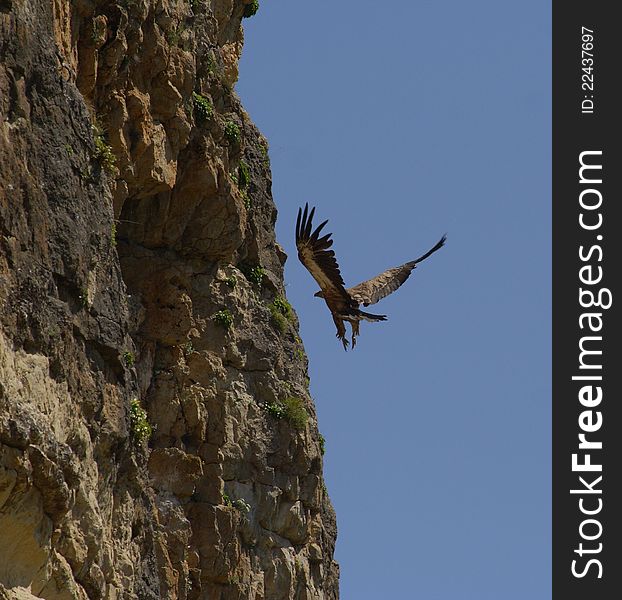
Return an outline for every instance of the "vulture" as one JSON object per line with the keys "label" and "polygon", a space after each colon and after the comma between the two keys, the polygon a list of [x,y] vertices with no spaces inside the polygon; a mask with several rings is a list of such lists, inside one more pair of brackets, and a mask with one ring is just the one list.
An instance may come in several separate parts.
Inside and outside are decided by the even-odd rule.
{"label": "vulture", "polygon": [[352,333],[352,349],[356,344],[356,338],[359,334],[359,326],[361,319],[371,322],[386,321],[386,315],[379,315],[366,312],[358,308],[362,305],[366,307],[377,302],[399,288],[408,278],[415,267],[443,246],[446,240],[446,234],[427,252],[418,258],[395,268],[391,268],[378,275],[351,288],[346,289],[334,251],[330,249],[333,243],[330,232],[319,237],[328,220],[324,221],[314,231],[312,223],[315,211],[314,206],[309,213],[308,202],[303,210],[299,208],[296,225],[296,243],[299,259],[321,288],[313,295],[324,299],[331,313],[337,329],[336,335],[347,351],[349,342],[346,338],[345,322],[350,322]]}

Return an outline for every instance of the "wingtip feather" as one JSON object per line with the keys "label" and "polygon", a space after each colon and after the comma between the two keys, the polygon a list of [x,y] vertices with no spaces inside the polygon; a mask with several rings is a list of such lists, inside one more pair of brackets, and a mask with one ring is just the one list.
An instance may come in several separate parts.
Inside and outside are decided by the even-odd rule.
{"label": "wingtip feather", "polygon": [[311,235],[312,227],[312,223],[315,212],[315,207],[312,207],[311,211],[309,213],[304,234],[305,239],[309,239]]}
{"label": "wingtip feather", "polygon": [[295,231],[296,244],[298,244],[300,239],[300,228],[302,213],[302,209],[303,208],[299,207],[297,216],[296,225],[296,233]]}

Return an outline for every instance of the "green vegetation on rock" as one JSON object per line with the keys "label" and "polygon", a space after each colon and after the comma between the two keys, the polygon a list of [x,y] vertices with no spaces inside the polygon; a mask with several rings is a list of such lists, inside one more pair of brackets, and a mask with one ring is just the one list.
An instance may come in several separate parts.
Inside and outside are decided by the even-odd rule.
{"label": "green vegetation on rock", "polygon": [[259,8],[259,0],[252,0],[252,2],[251,3],[246,5],[244,9],[243,16],[245,18],[249,18],[253,16],[258,12]]}
{"label": "green vegetation on rock", "polygon": [[135,357],[132,351],[125,351],[123,355],[124,363],[125,361],[126,366],[131,367],[135,364]]}
{"label": "green vegetation on rock", "polygon": [[292,320],[293,314],[290,303],[286,300],[280,297],[276,297],[268,306],[271,314],[271,321],[281,333],[285,332],[287,328],[288,320]]}
{"label": "green vegetation on rock", "polygon": [[153,431],[151,424],[147,420],[147,412],[142,408],[138,399],[132,399],[130,407],[130,419],[131,431],[134,439],[140,443],[147,441],[150,437]]}
{"label": "green vegetation on rock", "polygon": [[299,430],[304,429],[309,417],[308,413],[304,406],[302,399],[298,397],[292,396],[280,401],[276,401],[264,404],[264,410],[270,415],[277,420],[286,419],[294,428]]}
{"label": "green vegetation on rock", "polygon": [[240,190],[246,190],[250,182],[250,172],[248,164],[242,159],[238,168],[238,186]]}
{"label": "green vegetation on rock", "polygon": [[104,132],[100,125],[96,123],[93,127],[95,149],[95,153],[94,157],[101,166],[104,171],[110,175],[116,175],[116,158],[112,151],[111,146],[106,141],[106,137]]}
{"label": "green vegetation on rock", "polygon": [[240,142],[240,136],[241,138],[240,130],[239,126],[235,122],[231,121],[227,121],[225,125],[224,132],[225,138],[232,144],[236,144]]}
{"label": "green vegetation on rock", "polygon": [[242,512],[246,513],[250,512],[252,506],[243,499],[236,499],[236,500],[232,502],[232,506],[236,508]]}
{"label": "green vegetation on rock", "polygon": [[206,98],[199,94],[193,91],[193,104],[195,117],[197,122],[201,123],[211,118],[213,114],[213,106]]}
{"label": "green vegetation on rock", "polygon": [[222,327],[226,330],[230,328],[233,323],[233,316],[229,309],[223,309],[214,314],[212,318],[216,324]]}
{"label": "green vegetation on rock", "polygon": [[265,269],[259,265],[254,266],[247,263],[245,263],[239,266],[240,271],[243,273],[247,280],[261,287],[262,280],[266,273]]}
{"label": "green vegetation on rock", "polygon": [[286,408],[286,413],[285,418],[297,429],[304,429],[308,420],[308,414],[304,406],[302,399],[298,397],[288,397],[283,402]]}
{"label": "green vegetation on rock", "polygon": [[82,307],[85,308],[89,306],[89,296],[88,291],[86,288],[82,288],[80,292],[79,299]]}

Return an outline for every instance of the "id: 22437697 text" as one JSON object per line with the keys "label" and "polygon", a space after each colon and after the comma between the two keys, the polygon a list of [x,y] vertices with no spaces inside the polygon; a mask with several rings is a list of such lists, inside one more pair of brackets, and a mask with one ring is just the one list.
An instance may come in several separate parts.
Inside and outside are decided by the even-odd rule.
{"label": "id: 22437697 text", "polygon": [[583,92],[583,97],[581,103],[581,114],[593,114],[595,104],[594,73],[594,31],[584,26],[581,29],[581,88]]}

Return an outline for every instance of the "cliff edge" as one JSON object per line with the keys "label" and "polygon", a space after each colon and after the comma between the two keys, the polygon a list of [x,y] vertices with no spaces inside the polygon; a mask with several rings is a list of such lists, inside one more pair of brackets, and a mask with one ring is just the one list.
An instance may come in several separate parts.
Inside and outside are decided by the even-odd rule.
{"label": "cliff edge", "polygon": [[0,0],[0,599],[110,599],[309,600],[338,598],[338,567],[332,559],[337,526],[322,478],[323,443],[308,386],[307,363],[293,310],[287,302],[283,280],[285,256],[275,239],[268,146],[233,92],[243,40],[242,19],[253,15],[258,5],[248,0]]}

